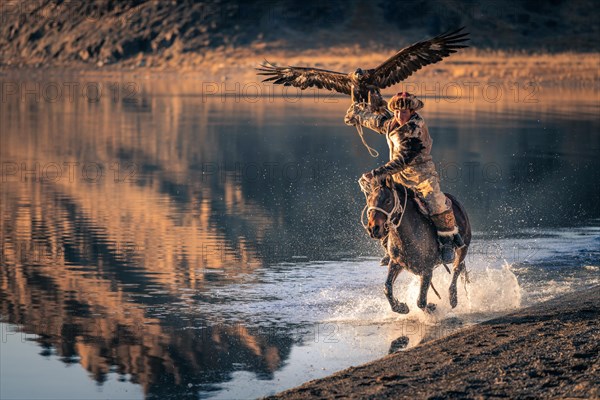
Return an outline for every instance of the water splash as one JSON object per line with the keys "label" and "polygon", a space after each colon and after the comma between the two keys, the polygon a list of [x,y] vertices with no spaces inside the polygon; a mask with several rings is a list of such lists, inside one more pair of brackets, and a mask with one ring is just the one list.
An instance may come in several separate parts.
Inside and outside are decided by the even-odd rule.
{"label": "water splash", "polygon": [[[510,265],[506,264],[503,268],[493,268],[473,269],[468,273],[469,283],[466,284],[464,275],[459,278],[458,289],[459,304],[456,308],[452,309],[449,303],[448,289],[451,282],[451,276],[442,268],[438,268],[434,271],[433,282],[441,297],[440,301],[431,289],[428,294],[428,302],[436,304],[437,308],[435,312],[431,314],[425,313],[416,306],[420,285],[420,278],[412,274],[402,273],[397,280],[394,286],[394,294],[399,301],[404,302],[409,306],[410,312],[405,316],[392,312],[383,292],[383,284],[377,289],[372,287],[366,288],[352,293],[336,290],[334,295],[338,298],[346,298],[346,301],[335,306],[328,321],[347,322],[356,322],[402,320],[418,320],[425,323],[434,323],[444,318],[461,316],[466,314],[497,313],[509,311],[520,307],[522,297],[521,290],[516,276],[511,269]],[[329,290],[325,290],[320,293],[321,298],[331,300],[334,292]]]}

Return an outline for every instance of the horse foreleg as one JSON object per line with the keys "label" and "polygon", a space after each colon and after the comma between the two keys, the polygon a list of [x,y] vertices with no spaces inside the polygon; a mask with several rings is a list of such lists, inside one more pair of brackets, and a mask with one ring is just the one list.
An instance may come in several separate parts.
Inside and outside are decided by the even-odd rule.
{"label": "horse foreleg", "polygon": [[465,262],[461,261],[454,269],[452,280],[449,290],[449,294],[450,304],[452,308],[456,307],[458,302],[457,295],[457,281],[460,274],[466,267]]}
{"label": "horse foreleg", "polygon": [[384,292],[393,311],[398,313],[405,314],[409,313],[409,308],[405,303],[401,303],[394,297],[393,292],[393,285],[398,275],[402,269],[401,265],[391,262],[388,266],[388,273],[387,278],[385,284]]}
{"label": "horse foreleg", "polygon": [[417,302],[417,306],[425,311],[429,311],[430,312],[435,310],[436,306],[432,303],[428,304],[427,301],[427,296],[428,290],[431,284],[432,276],[432,272],[427,272],[429,273],[424,273],[421,277],[420,293]]}

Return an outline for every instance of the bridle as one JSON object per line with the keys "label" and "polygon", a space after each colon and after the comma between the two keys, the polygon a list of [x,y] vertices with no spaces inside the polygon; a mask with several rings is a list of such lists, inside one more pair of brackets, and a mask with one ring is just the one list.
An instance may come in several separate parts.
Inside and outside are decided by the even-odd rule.
{"label": "bridle", "polygon": [[[387,211],[379,207],[371,206],[368,205],[368,197],[367,190],[362,190],[365,194],[367,204],[365,206],[361,214],[361,223],[368,232],[368,225],[364,221],[365,210],[367,215],[367,217],[371,210],[381,211],[386,217],[386,221],[384,225],[388,228],[388,233],[392,227],[395,231],[399,227],[401,223],[406,209],[407,199],[408,196],[406,187],[402,185],[404,189],[405,193],[404,200],[404,205],[401,205],[399,199],[398,194],[395,188],[389,188],[392,192],[394,196],[394,205],[391,211]],[[398,213],[400,211],[400,215],[397,223],[394,223],[394,214]],[[361,184],[361,187],[365,188]]]}

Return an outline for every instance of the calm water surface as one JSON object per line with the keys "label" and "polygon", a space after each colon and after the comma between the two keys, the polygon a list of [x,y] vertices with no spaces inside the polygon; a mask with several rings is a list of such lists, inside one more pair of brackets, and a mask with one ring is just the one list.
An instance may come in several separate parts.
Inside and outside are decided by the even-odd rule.
{"label": "calm water surface", "polygon": [[382,292],[386,271],[378,265],[379,247],[362,229],[358,219],[365,201],[356,183],[360,174],[387,160],[384,138],[367,134],[367,140],[382,153],[378,161],[370,157],[353,129],[342,124],[347,99],[204,98],[192,89],[139,80],[133,96],[117,96],[108,88],[96,103],[79,98],[49,101],[43,96],[7,96],[0,104],[2,180],[0,184],[2,257],[0,275],[0,398],[251,398],[265,395],[446,335],[459,328],[600,281],[600,126],[598,92],[539,92],[538,103],[430,100],[423,112],[434,140],[434,155],[445,191],[453,192],[469,210],[475,237],[468,260],[471,284],[461,284],[458,308],[451,310],[444,295],[450,278],[438,268],[433,280],[442,295],[435,315],[425,317],[415,306],[419,282],[406,273],[396,283],[396,294],[413,308],[408,316],[392,314]]}

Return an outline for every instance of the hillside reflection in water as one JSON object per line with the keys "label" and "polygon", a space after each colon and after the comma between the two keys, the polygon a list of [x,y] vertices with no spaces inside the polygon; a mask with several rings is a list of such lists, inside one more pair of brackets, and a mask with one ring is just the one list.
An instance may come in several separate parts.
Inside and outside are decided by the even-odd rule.
{"label": "hillside reflection in water", "polygon": [[[288,278],[306,267],[306,273],[321,273],[307,266],[323,261],[343,263],[380,255],[378,248],[364,233],[358,221],[364,203],[355,179],[378,164],[367,155],[353,129],[343,125],[346,99],[329,102],[273,100],[252,102],[162,93],[147,89],[132,102],[103,98],[99,103],[7,101],[2,103],[2,160],[1,207],[2,260],[0,304],[1,320],[35,336],[45,355],[56,353],[64,363],[79,363],[99,383],[111,372],[129,376],[131,381],[141,385],[147,396],[177,398],[207,394],[231,378],[234,371],[248,371],[267,381],[289,361],[293,349],[311,339],[326,310],[314,304],[293,305],[302,290],[302,274],[291,283]],[[553,103],[550,96],[537,105],[430,102],[423,112],[434,138],[434,157],[440,164],[444,188],[464,200],[478,237],[509,237],[519,229],[578,225],[600,216],[597,186],[599,175],[598,101],[584,96],[580,104]],[[261,284],[279,282],[289,293],[256,291]],[[386,147],[384,139],[371,135],[366,139],[380,151],[385,162]],[[323,279],[356,281],[361,274],[348,278],[341,269]],[[591,110],[572,117],[573,110]],[[273,306],[252,307],[256,302]]]}

